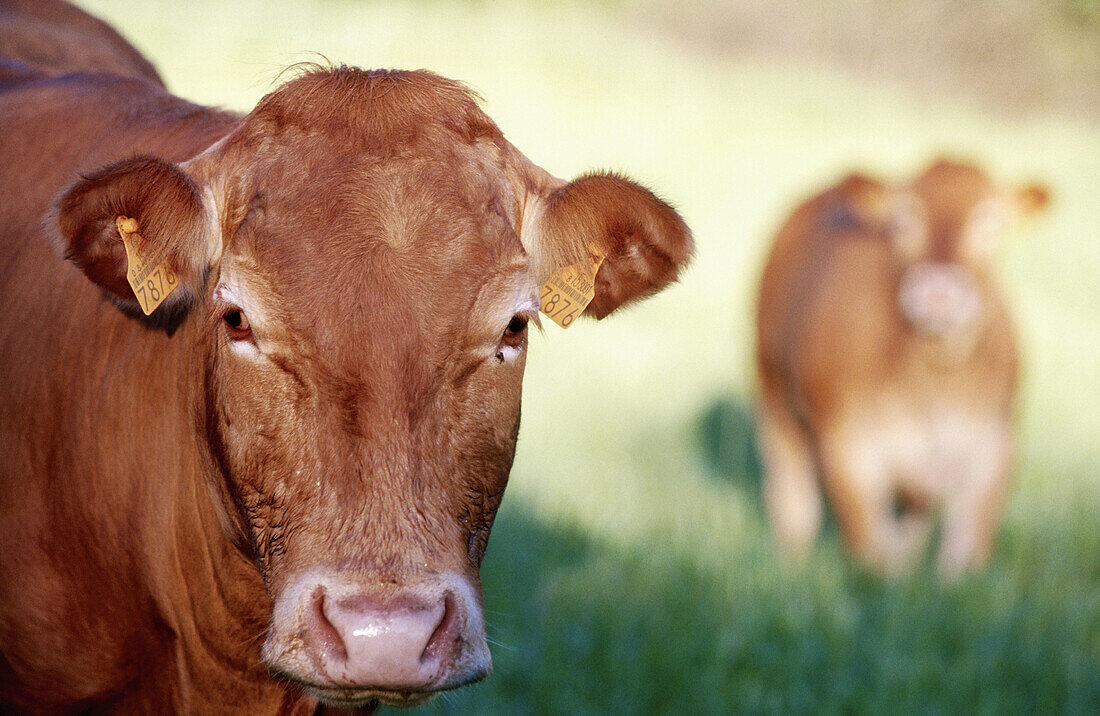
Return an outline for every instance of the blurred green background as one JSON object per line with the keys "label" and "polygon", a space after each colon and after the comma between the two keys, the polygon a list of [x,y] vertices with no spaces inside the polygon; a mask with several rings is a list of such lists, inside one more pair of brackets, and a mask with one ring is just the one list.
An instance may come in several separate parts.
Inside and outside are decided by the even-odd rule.
{"label": "blurred green background", "polygon": [[[158,66],[171,89],[187,98],[245,111],[272,86],[284,65],[319,58],[371,67],[427,68],[470,83],[510,140],[552,173],[567,178],[592,168],[616,168],[653,187],[681,210],[698,239],[698,257],[679,285],[621,315],[563,330],[551,324],[531,341],[519,453],[482,573],[495,672],[485,683],[436,699],[424,713],[525,713],[1100,713],[1100,1],[901,2],[896,0],[509,2],[505,0],[379,2],[266,0],[158,2],[84,1],[82,5],[113,23]],[[942,153],[977,160],[1004,182],[1038,178],[1051,186],[1055,204],[1035,225],[1005,236],[999,267],[1017,317],[1024,359],[1020,467],[991,566],[955,585],[939,585],[929,569],[900,582],[885,582],[850,565],[831,530],[805,566],[784,565],[772,551],[759,500],[760,470],[752,439],[751,316],[757,277],[770,237],[794,204],[855,167],[900,180]]]}

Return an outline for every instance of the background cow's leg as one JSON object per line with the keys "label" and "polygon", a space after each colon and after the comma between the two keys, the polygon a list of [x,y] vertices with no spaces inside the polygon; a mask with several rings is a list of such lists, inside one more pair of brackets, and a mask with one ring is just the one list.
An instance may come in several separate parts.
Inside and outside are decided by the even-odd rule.
{"label": "background cow's leg", "polygon": [[898,575],[911,570],[922,554],[931,534],[932,522],[929,515],[923,512],[909,512],[899,516],[895,515],[896,486],[883,441],[874,439],[873,430],[833,430],[823,437],[821,456],[824,483],[846,544],[859,561],[884,573]]}
{"label": "background cow's leg", "polygon": [[995,426],[974,437],[975,452],[969,466],[969,474],[964,475],[959,491],[949,498],[944,510],[942,536],[937,558],[937,567],[941,575],[947,578],[955,578],[968,568],[982,566],[990,556],[999,519],[1008,491],[1008,475],[1012,461],[1012,441],[1006,426]]}
{"label": "background cow's leg", "polygon": [[764,470],[763,497],[773,535],[780,550],[789,556],[802,557],[811,549],[819,533],[822,521],[822,498],[815,467],[812,450],[807,434],[790,410],[782,401],[765,391],[757,412],[757,430]]}

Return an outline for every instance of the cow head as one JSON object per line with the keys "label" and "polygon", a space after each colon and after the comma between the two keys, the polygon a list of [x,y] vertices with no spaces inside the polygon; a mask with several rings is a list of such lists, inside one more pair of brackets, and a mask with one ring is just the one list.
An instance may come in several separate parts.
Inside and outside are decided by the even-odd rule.
{"label": "cow head", "polygon": [[932,165],[898,196],[894,211],[891,236],[902,272],[898,288],[898,303],[902,316],[917,334],[948,345],[964,346],[974,345],[986,315],[985,297],[990,289],[993,256],[1000,237],[1015,220],[1032,215],[1048,202],[1048,192],[1044,187],[1032,184],[1019,188],[1003,188],[995,185],[981,169],[973,165],[941,160]]}
{"label": "cow head", "polygon": [[884,237],[892,257],[899,315],[914,335],[951,349],[953,355],[964,355],[980,334],[986,312],[985,296],[990,287],[993,254],[1001,236],[1013,222],[1032,216],[1049,202],[1048,189],[1036,183],[1010,189],[995,185],[981,169],[973,165],[942,160],[933,164],[910,184],[892,187],[858,175],[849,178],[837,189],[843,196],[844,214],[853,225],[869,229]]}
{"label": "cow head", "polygon": [[[59,221],[70,257],[125,310],[190,342],[198,372],[190,405],[208,479],[228,537],[257,563],[273,603],[262,659],[271,671],[302,684],[328,704],[417,703],[432,693],[483,678],[491,667],[484,633],[478,570],[511,466],[520,418],[520,396],[530,325],[537,320],[539,285],[552,271],[595,252],[604,255],[589,313],[598,318],[673,281],[691,253],[690,235],[677,213],[646,190],[616,175],[594,174],[567,183],[553,178],[511,147],[463,86],[425,72],[368,72],[343,67],[299,76],[263,99],[227,137],[182,165],[142,156],[103,169],[68,190],[59,203]],[[137,313],[115,221],[120,214],[134,219],[150,253],[162,255],[181,285],[148,319]]]}

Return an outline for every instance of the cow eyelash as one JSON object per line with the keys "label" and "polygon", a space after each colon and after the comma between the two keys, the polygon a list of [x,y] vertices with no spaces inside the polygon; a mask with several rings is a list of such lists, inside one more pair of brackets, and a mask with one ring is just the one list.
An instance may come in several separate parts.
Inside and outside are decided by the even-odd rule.
{"label": "cow eyelash", "polygon": [[232,307],[223,314],[222,321],[224,325],[227,336],[232,340],[239,341],[251,339],[252,331],[249,321],[240,308]]}

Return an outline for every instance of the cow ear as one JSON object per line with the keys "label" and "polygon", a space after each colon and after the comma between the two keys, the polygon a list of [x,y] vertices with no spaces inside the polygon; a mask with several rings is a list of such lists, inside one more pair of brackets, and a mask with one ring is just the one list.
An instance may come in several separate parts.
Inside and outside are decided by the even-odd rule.
{"label": "cow ear", "polygon": [[595,278],[594,297],[583,313],[598,319],[629,303],[657,292],[674,280],[691,257],[694,247],[690,232],[683,220],[673,208],[640,185],[615,174],[592,173],[567,183],[548,179],[542,182],[542,187],[527,196],[520,239],[534,262],[540,284],[556,270],[564,266],[593,260],[592,256],[604,257]]}
{"label": "cow ear", "polygon": [[[149,317],[150,322],[162,324],[168,316],[179,316],[187,310],[199,291],[206,272],[210,228],[214,223],[199,188],[191,177],[179,166],[151,156],[139,156],[115,163],[86,176],[68,188],[55,203],[56,218],[64,255],[81,269],[88,279],[106,291],[125,312],[141,316],[151,303],[139,301],[127,279],[128,257],[122,235],[123,230],[137,235],[141,256],[153,267],[162,265],[179,282]],[[158,296],[165,288],[157,287]]]}
{"label": "cow ear", "polygon": [[1041,184],[1028,184],[998,191],[977,204],[971,211],[965,226],[964,245],[972,256],[979,258],[985,258],[990,256],[1000,244],[1003,233],[1015,226],[1029,222],[1048,205],[1050,198],[1049,190]]}
{"label": "cow ear", "polygon": [[1015,189],[1014,196],[1018,217],[1025,219],[1029,219],[1046,209],[1051,200],[1051,193],[1048,187],[1039,183],[1030,183]]}

